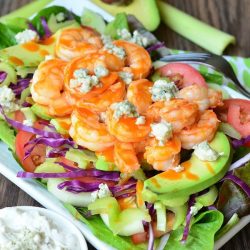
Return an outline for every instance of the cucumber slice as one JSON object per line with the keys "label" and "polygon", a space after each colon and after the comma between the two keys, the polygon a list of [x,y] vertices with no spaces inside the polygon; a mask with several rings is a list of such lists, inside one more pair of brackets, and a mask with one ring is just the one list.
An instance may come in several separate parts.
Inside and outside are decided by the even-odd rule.
{"label": "cucumber slice", "polygon": [[7,73],[7,76],[5,80],[0,84],[0,87],[5,86],[3,85],[9,86],[10,83],[16,83],[17,81],[17,75],[15,69],[9,64],[2,62],[0,64],[0,71],[3,71]]}
{"label": "cucumber slice", "polygon": [[173,226],[173,230],[176,230],[185,220],[187,212],[187,204],[184,204],[184,205],[177,207],[167,207],[167,211],[168,210],[172,211],[175,215],[174,225]]}
{"label": "cucumber slice", "polygon": [[32,108],[26,107],[25,108],[21,108],[21,110],[23,113],[25,117],[25,119],[30,120],[34,123],[37,119],[36,115],[35,115],[31,109]]}
{"label": "cucumber slice", "polygon": [[154,205],[155,210],[156,208],[157,222],[157,230],[165,232],[166,230],[167,223],[166,222],[166,207],[160,202],[156,202]]}
{"label": "cucumber slice", "polygon": [[66,180],[62,179],[54,179],[50,178],[52,179],[48,179],[47,185],[48,191],[52,193],[54,195],[61,201],[65,203],[68,203],[74,206],[82,207],[86,207],[93,201],[93,197],[91,196],[91,192],[78,193],[78,194],[73,193],[63,190],[58,189],[58,185],[64,181]]}
{"label": "cucumber slice", "polygon": [[29,87],[27,88],[26,89],[22,91],[20,99],[20,103],[24,103],[25,102],[27,97],[29,96],[31,92],[30,93],[30,88]]}
{"label": "cucumber slice", "polygon": [[71,20],[62,22],[57,22],[57,19],[55,14],[51,14],[48,21],[48,26],[52,32],[52,33],[56,33],[57,31],[61,29],[77,23],[75,20]]}
{"label": "cucumber slice", "polygon": [[48,110],[46,109],[49,109],[45,106],[40,105],[36,103],[37,104],[34,104],[31,108],[32,111],[39,117],[45,120],[51,120],[53,117],[48,114]]}
{"label": "cucumber slice", "polygon": [[218,191],[216,187],[215,186],[211,186],[213,187],[210,187],[209,191],[206,193],[200,196],[196,197],[195,201],[203,205],[204,206],[209,206],[213,205],[216,200],[218,196]]}
{"label": "cucumber slice", "polygon": [[103,18],[98,14],[86,8],[85,8],[81,17],[81,21],[82,25],[94,28],[96,30],[100,33],[103,34],[105,30],[106,26],[106,24]]}

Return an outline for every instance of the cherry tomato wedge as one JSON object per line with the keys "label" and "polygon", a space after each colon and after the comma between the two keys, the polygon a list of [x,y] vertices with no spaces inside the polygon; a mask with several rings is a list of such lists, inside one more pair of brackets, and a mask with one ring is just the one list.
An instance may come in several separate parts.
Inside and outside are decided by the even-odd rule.
{"label": "cherry tomato wedge", "polygon": [[[40,144],[35,147],[30,156],[25,159],[24,160],[26,150],[27,150],[32,146],[30,145],[25,146],[27,143],[35,137],[35,135],[31,133],[23,131],[19,131],[17,134],[15,143],[16,153],[17,156],[21,164],[25,171],[32,172],[36,169],[37,166],[44,162],[46,153],[46,146]],[[37,122],[34,126],[41,129],[41,125]]]}
{"label": "cherry tomato wedge", "polygon": [[138,233],[131,236],[131,238],[132,242],[136,245],[136,244],[140,244],[146,242],[148,240],[147,233],[148,232],[141,232],[143,233]]}
{"label": "cherry tomato wedge", "polygon": [[189,65],[184,63],[170,63],[158,69],[157,72],[159,72],[161,76],[172,77],[176,76],[174,75],[179,75],[183,78],[181,82],[181,86],[178,85],[179,88],[183,88],[194,84],[205,87],[208,87],[203,77],[196,69]]}
{"label": "cherry tomato wedge", "polygon": [[22,122],[25,120],[25,116],[22,111],[18,110],[19,111],[15,111],[14,118],[15,121]]}
{"label": "cherry tomato wedge", "polygon": [[225,105],[215,110],[218,115],[219,119],[230,124],[244,137],[246,137],[250,135],[250,102],[249,100],[239,99],[228,99],[223,101]]}

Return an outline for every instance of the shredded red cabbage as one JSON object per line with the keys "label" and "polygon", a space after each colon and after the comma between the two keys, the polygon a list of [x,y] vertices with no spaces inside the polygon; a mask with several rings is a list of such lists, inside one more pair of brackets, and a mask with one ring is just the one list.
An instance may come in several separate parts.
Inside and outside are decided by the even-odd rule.
{"label": "shredded red cabbage", "polygon": [[148,246],[147,250],[153,250],[154,248],[154,236],[153,229],[151,223],[149,223],[149,235]]}
{"label": "shredded red cabbage", "polygon": [[208,206],[207,209],[210,210],[217,210],[217,208],[215,206],[211,205],[212,206]]}
{"label": "shredded red cabbage", "polygon": [[44,37],[47,38],[51,36],[52,34],[52,33],[48,25],[45,17],[41,17],[41,23],[45,33]]}
{"label": "shredded red cabbage", "polygon": [[250,161],[250,153],[249,153],[242,158],[235,162],[230,166],[229,171],[230,171],[237,168],[242,166],[248,162]]}
{"label": "shredded red cabbage", "polygon": [[7,73],[3,71],[0,71],[0,83],[1,83],[6,79],[7,75]]}
{"label": "shredded red cabbage", "polygon": [[231,170],[227,175],[223,177],[222,181],[225,180],[230,180],[236,184],[240,187],[241,187],[243,191],[247,194],[248,197],[250,197],[250,187],[242,180],[238,177],[234,175],[233,176],[233,172]]}
{"label": "shredded red cabbage", "polygon": [[22,105],[22,107],[31,107],[32,105],[31,104],[27,102],[23,102]]}
{"label": "shredded red cabbage", "polygon": [[156,211],[154,208],[154,204],[152,203],[146,203],[146,207],[148,210],[151,217],[153,217],[155,215]]}
{"label": "shredded red cabbage", "polygon": [[184,228],[183,236],[181,240],[181,242],[185,244],[186,241],[188,237],[190,228],[190,224],[192,216],[191,209],[191,208],[195,203],[195,197],[196,197],[195,195],[191,195],[188,203],[188,208],[186,218],[186,224]]}
{"label": "shredded red cabbage", "polygon": [[164,42],[159,42],[147,48],[147,50],[149,53],[153,51],[157,50],[163,47],[165,47],[165,46]]}
{"label": "shredded red cabbage", "polygon": [[70,181],[65,181],[61,183],[58,185],[58,189],[64,189],[66,186],[66,191],[73,192],[71,193],[87,192],[91,192],[95,191],[99,189],[99,185],[103,182],[100,180],[100,182],[89,183],[85,183],[81,181],[77,180],[72,180]]}
{"label": "shredded red cabbage", "polygon": [[136,182],[132,182],[124,185],[119,185],[115,186],[110,189],[112,192],[112,193],[116,194],[117,193],[125,191],[123,190],[131,189],[135,190],[136,186]]}
{"label": "shredded red cabbage", "polygon": [[45,137],[59,139],[63,137],[59,134],[60,133],[45,131],[46,130],[42,130],[29,126],[25,125],[22,123],[11,119],[7,117],[2,106],[0,104],[0,111],[3,115],[7,123],[8,123],[13,127],[19,130],[26,131],[24,132],[29,132],[33,134],[38,135]]}
{"label": "shredded red cabbage", "polygon": [[105,171],[94,169],[90,169],[86,170],[77,168],[73,168],[73,167],[67,165],[67,164],[60,162],[55,162],[65,168],[66,170],[73,171],[81,171],[83,175],[81,176],[88,177],[98,177],[103,180],[108,180],[118,182],[120,178],[120,173],[116,171]]}
{"label": "shredded red cabbage", "polygon": [[250,142],[250,135],[246,137],[239,140],[236,139],[232,140],[232,144],[234,148],[237,148],[245,145],[245,144]]}
{"label": "shredded red cabbage", "polygon": [[118,193],[114,194],[114,198],[115,197],[118,199],[123,198],[127,198],[135,195],[137,193],[134,191],[130,191],[122,194],[116,194]]}
{"label": "shredded red cabbage", "polygon": [[30,78],[25,78],[23,79],[19,79],[16,84],[11,83],[9,86],[12,90],[14,93],[16,97],[20,97],[23,90],[26,90],[24,89],[28,88],[29,85],[31,80]]}
{"label": "shredded red cabbage", "polygon": [[28,145],[33,145],[25,152],[25,156],[24,159],[25,159],[30,156],[31,152],[33,151],[36,146],[36,145],[41,144],[51,147],[56,148],[60,147],[64,145],[68,145],[74,148],[75,144],[72,140],[63,138],[53,138],[43,137],[39,137],[32,140],[31,140],[25,145],[23,146],[25,147]]}
{"label": "shredded red cabbage", "polygon": [[68,148],[53,148],[47,152],[46,155],[47,158],[54,158],[61,157],[65,157],[66,152],[70,149]]}

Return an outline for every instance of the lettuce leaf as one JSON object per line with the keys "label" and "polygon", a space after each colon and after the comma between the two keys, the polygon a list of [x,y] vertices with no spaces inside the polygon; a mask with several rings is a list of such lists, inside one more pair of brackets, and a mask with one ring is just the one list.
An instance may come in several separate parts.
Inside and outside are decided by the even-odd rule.
{"label": "lettuce leaf", "polygon": [[64,13],[66,20],[73,19],[71,18],[75,19],[79,24],[80,22],[80,17],[74,14],[70,11],[63,7],[59,6],[52,6],[43,9],[37,13],[37,15],[30,21],[42,37],[45,34],[44,29],[41,22],[41,17],[44,17],[47,22],[52,14],[56,15],[60,13]]}
{"label": "lettuce leaf", "polygon": [[16,33],[6,25],[2,23],[0,23],[0,49],[3,49],[17,44],[16,41],[15,37]]}
{"label": "lettuce leaf", "polygon": [[91,218],[87,219],[81,214],[87,213],[87,209],[83,208],[77,210],[76,208],[69,204],[64,204],[64,205],[73,216],[88,226],[95,236],[104,242],[117,249],[118,250],[142,250],[146,249],[145,245],[134,245],[131,241],[130,237],[123,237],[116,235],[113,234],[107,227],[102,220],[98,215],[91,216]]}
{"label": "lettuce leaf", "polygon": [[6,121],[0,119],[0,140],[1,140],[8,145],[9,148],[13,151],[15,151],[15,131],[10,127],[9,126]]}
{"label": "lettuce leaf", "polygon": [[[239,217],[240,218],[246,215],[250,214],[250,199],[246,194],[240,187],[229,180],[225,180],[227,181],[224,181],[219,190],[219,195],[218,200],[216,206],[224,215],[225,217],[225,222],[228,222],[235,213],[237,213]],[[241,179],[247,184],[250,186],[250,163],[249,163],[244,166],[234,170],[234,174]]]}
{"label": "lettuce leaf", "polygon": [[181,243],[181,240],[183,232],[183,227],[181,227],[171,233],[170,237],[164,249],[167,250],[204,250],[204,249],[208,250],[212,250],[214,247],[214,237],[215,233],[219,230],[222,225],[223,221],[223,214],[215,209],[210,211],[204,212],[197,216],[194,221],[191,228],[188,238],[185,244]]}

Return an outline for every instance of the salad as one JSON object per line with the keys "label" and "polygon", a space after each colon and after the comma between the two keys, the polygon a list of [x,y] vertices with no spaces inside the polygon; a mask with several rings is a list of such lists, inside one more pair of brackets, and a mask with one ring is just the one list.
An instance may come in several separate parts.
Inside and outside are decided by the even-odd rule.
{"label": "salad", "polygon": [[249,147],[250,143],[250,100],[232,99],[219,84],[222,76],[217,72],[210,73],[202,68],[198,70],[185,63],[170,63],[157,68],[154,59],[164,45],[160,43],[156,44],[139,30],[132,30],[127,15],[119,13],[112,22],[106,23],[98,14],[86,9],[81,17],[62,7],[54,6],[42,10],[31,20],[13,18],[0,25],[0,112],[0,139],[6,143],[24,170],[17,173],[17,178],[34,178],[58,199],[62,201],[67,209],[78,219],[87,225],[97,237],[117,249],[154,249],[160,244],[165,249],[213,249],[214,242],[226,233],[244,216],[250,213]]}

